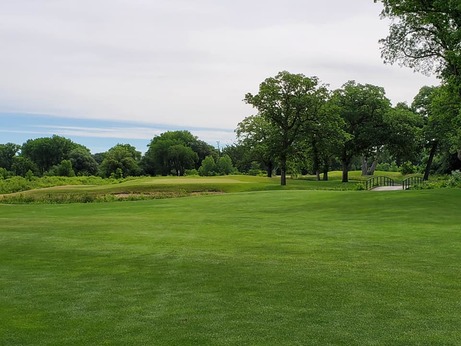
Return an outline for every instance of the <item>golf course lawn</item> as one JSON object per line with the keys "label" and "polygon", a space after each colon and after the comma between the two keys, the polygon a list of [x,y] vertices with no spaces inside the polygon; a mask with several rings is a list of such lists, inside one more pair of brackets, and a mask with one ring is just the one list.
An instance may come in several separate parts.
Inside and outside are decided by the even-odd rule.
{"label": "golf course lawn", "polygon": [[461,340],[461,189],[440,189],[434,190],[382,192],[356,191],[277,191],[249,192],[143,201],[53,205],[49,204],[0,205],[0,345],[458,345]]}

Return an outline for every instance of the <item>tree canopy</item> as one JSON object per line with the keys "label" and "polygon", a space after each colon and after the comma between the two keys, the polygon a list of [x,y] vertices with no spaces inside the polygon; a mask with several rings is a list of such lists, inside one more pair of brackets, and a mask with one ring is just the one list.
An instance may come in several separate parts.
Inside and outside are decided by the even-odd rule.
{"label": "tree canopy", "polygon": [[380,41],[382,45],[382,55],[385,61],[391,63],[398,62],[404,65],[426,73],[435,72],[446,82],[453,86],[461,97],[461,4],[459,0],[373,0],[377,2],[381,2],[384,6],[381,16],[393,19],[388,37]]}
{"label": "tree canopy", "polygon": [[387,131],[386,124],[384,120],[385,114],[390,110],[390,101],[386,98],[384,89],[380,87],[368,84],[358,84],[354,81],[349,81],[340,89],[335,90],[331,100],[332,106],[343,120],[345,132],[349,135],[349,139],[344,142],[339,148],[339,155],[342,163],[343,171],[343,182],[348,182],[348,173],[351,162],[354,156],[361,155],[369,156],[376,147],[383,145],[386,141]]}
{"label": "tree canopy", "polygon": [[272,136],[269,144],[275,154],[281,170],[281,185],[286,185],[287,161],[298,153],[293,145],[300,137],[308,121],[313,122],[317,116],[316,99],[323,88],[320,84],[317,77],[307,77],[302,74],[292,74],[286,71],[278,73],[275,77],[268,78],[260,84],[258,93],[254,95],[250,93],[246,94],[245,98],[245,102],[251,105],[258,110],[258,114],[268,122],[275,130],[271,132]]}

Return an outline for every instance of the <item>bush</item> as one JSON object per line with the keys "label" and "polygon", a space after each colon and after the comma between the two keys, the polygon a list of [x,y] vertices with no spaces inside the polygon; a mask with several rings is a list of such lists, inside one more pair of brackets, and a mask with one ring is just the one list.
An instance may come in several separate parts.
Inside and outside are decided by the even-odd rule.
{"label": "bush", "polygon": [[186,170],[185,171],[185,176],[198,176],[199,174],[199,172],[195,169],[188,169]]}
{"label": "bush", "polygon": [[212,155],[208,156],[202,161],[202,165],[199,169],[199,174],[202,176],[213,176],[217,175],[217,168],[216,163]]}
{"label": "bush", "polygon": [[400,171],[402,174],[403,175],[413,174],[416,173],[417,169],[411,162],[408,161],[404,163],[400,166]]}
{"label": "bush", "polygon": [[461,171],[459,170],[455,170],[457,171],[453,171],[446,183],[447,186],[450,187],[460,187],[461,189]]}

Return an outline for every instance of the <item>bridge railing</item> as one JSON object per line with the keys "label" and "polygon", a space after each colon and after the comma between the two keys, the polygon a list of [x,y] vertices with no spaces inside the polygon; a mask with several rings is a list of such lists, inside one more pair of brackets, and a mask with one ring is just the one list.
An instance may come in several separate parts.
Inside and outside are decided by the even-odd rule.
{"label": "bridge railing", "polygon": [[416,176],[412,176],[412,177],[407,178],[402,181],[402,186],[405,191],[413,186],[416,186],[421,184],[423,183],[423,179],[420,177]]}
{"label": "bridge railing", "polygon": [[391,178],[384,176],[375,176],[377,177],[372,177],[366,180],[366,189],[369,190],[370,190],[375,187],[380,186],[393,186],[395,185],[395,181]]}

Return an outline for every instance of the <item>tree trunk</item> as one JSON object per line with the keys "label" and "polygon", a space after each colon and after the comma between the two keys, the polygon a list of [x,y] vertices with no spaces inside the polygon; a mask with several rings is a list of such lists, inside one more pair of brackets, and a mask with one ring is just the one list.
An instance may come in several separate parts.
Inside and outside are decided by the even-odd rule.
{"label": "tree trunk", "polygon": [[320,172],[317,168],[316,173],[316,177],[317,181],[320,181],[321,180],[320,173]]}
{"label": "tree trunk", "polygon": [[267,164],[266,173],[267,171],[267,176],[268,178],[272,178],[273,166],[272,162],[268,162]]}
{"label": "tree trunk", "polygon": [[368,175],[368,162],[366,157],[364,156],[362,156],[362,160],[361,171],[362,171],[361,175],[364,176]]}
{"label": "tree trunk", "polygon": [[343,160],[342,161],[342,182],[344,183],[348,182],[348,175],[349,165],[349,161]]}
{"label": "tree trunk", "polygon": [[368,172],[368,175],[374,175],[374,173],[376,169],[378,162],[378,161],[379,160],[375,159],[372,164]]}
{"label": "tree trunk", "polygon": [[286,185],[286,174],[287,162],[287,158],[284,156],[282,156],[281,159],[281,185],[284,186]]}
{"label": "tree trunk", "polygon": [[329,162],[327,159],[325,161],[324,159],[323,166],[323,179],[324,181],[328,181]]}
{"label": "tree trunk", "polygon": [[434,141],[432,144],[431,150],[429,156],[426,166],[424,175],[423,180],[427,181],[429,177],[431,166],[437,149],[438,143],[437,141]]}

